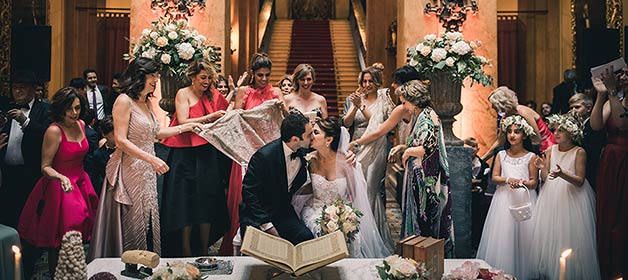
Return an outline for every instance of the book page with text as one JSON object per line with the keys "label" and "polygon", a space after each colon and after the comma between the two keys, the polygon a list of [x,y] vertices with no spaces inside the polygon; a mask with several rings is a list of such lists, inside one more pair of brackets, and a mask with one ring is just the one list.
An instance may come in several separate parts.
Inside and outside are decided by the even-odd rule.
{"label": "book page with text", "polygon": [[328,259],[331,259],[337,256],[348,256],[348,251],[344,237],[341,231],[336,231],[336,232],[311,240],[300,243],[295,248],[296,251],[294,268],[296,270],[302,267]]}
{"label": "book page with text", "polygon": [[255,228],[249,227],[246,232],[245,239],[251,240],[245,244],[247,244],[246,249],[243,242],[242,252],[249,254],[254,254],[259,257],[286,264],[292,268],[294,264],[294,258],[293,245],[288,241],[272,235],[263,232]]}

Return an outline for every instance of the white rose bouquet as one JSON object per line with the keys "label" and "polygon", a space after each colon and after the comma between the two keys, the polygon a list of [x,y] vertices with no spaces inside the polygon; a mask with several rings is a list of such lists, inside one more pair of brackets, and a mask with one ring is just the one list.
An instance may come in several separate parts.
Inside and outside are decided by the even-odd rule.
{"label": "white rose bouquet", "polygon": [[191,264],[187,264],[181,261],[176,261],[171,263],[168,263],[164,266],[159,267],[152,275],[151,279],[156,280],[201,280],[201,274],[198,268]]}
{"label": "white rose bouquet", "polygon": [[419,263],[412,259],[401,257],[397,255],[392,255],[385,258],[382,266],[376,266],[379,275],[382,280],[427,280],[430,276],[430,271],[426,267],[425,263]]}
{"label": "white rose bouquet", "polygon": [[157,21],[153,22],[150,28],[144,29],[139,39],[131,45],[131,53],[124,55],[124,59],[128,60],[138,57],[144,57],[153,59],[162,63],[162,73],[178,77],[183,77],[188,64],[194,60],[203,57],[212,62],[216,62],[219,58],[213,47],[206,45],[206,38],[193,28],[189,26],[187,21],[183,20],[169,20],[165,18],[161,18]]}
{"label": "white rose bouquet", "polygon": [[339,199],[331,203],[323,206],[321,216],[315,222],[320,225],[321,231],[321,235],[325,235],[333,232],[339,230],[345,235],[345,239],[349,242],[354,240],[359,230],[359,225],[360,223],[359,218],[363,216],[363,214],[359,209],[355,209],[351,204],[343,200]]}
{"label": "white rose bouquet", "polygon": [[448,72],[452,74],[454,80],[462,81],[468,77],[472,79],[471,86],[475,81],[485,86],[491,85],[493,81],[492,77],[484,73],[483,68],[486,64],[490,66],[490,60],[473,52],[482,45],[480,41],[465,41],[462,33],[458,32],[443,32],[438,35],[432,34],[426,35],[420,43],[415,47],[408,48],[407,52],[411,60],[409,64],[417,69],[423,78],[430,79],[437,72]]}
{"label": "white rose bouquet", "polygon": [[479,262],[465,261],[462,265],[452,270],[450,274],[443,276],[442,280],[474,280],[478,279],[489,280],[515,280],[514,276],[506,274],[502,270],[491,268],[493,269],[481,268]]}

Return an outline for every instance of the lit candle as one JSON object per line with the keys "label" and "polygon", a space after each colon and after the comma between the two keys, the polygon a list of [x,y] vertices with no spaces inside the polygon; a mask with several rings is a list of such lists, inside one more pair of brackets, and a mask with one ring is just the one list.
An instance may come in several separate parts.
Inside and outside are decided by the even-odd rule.
{"label": "lit candle", "polygon": [[12,248],[11,248],[14,253],[15,263],[14,273],[15,277],[14,279],[17,280],[21,280],[21,252],[19,247],[15,245],[13,245]]}
{"label": "lit candle", "polygon": [[559,280],[565,280],[566,259],[571,253],[572,251],[572,249],[567,249],[561,253],[560,262],[560,271]]}

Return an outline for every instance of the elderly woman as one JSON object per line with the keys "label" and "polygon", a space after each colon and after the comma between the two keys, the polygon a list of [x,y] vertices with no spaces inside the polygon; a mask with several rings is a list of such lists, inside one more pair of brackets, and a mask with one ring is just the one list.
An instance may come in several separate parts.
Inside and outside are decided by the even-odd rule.
{"label": "elderly woman", "polygon": [[445,239],[445,257],[453,256],[451,205],[450,194],[448,184],[449,168],[442,133],[440,119],[431,107],[431,99],[427,87],[420,81],[414,80],[406,83],[397,88],[396,92],[404,109],[413,115],[413,121],[412,130],[406,142],[407,147],[403,153],[402,159],[406,167],[405,182],[403,188],[401,238],[414,234]]}
{"label": "elderly woman", "polygon": [[294,82],[294,86],[295,92],[285,97],[286,104],[288,108],[300,110],[304,115],[312,120],[317,117],[322,118],[327,118],[327,104],[324,97],[312,91],[312,88],[315,81],[315,70],[310,64],[299,64],[294,70],[292,77],[292,81]]}
{"label": "elderly woman", "polygon": [[[497,111],[498,115],[503,118],[512,115],[521,115],[534,130],[535,134],[532,138],[533,144],[540,147],[540,153],[544,152],[548,147],[556,143],[554,136],[542,118],[537,112],[526,106],[518,104],[518,100],[515,92],[505,86],[501,86],[496,89],[487,97],[492,104],[493,109]],[[491,157],[497,148],[505,144],[505,135],[498,131],[498,138],[496,141],[483,157],[485,160]]]}
{"label": "elderly woman", "polygon": [[[181,256],[206,255],[209,246],[224,234],[229,223],[224,190],[228,187],[230,160],[204,139],[192,132],[188,132],[169,137],[161,141],[165,145],[171,147],[167,162],[171,169],[164,177],[161,209],[164,255]],[[207,59],[197,59],[189,65],[186,75],[192,82],[190,86],[181,89],[177,92],[175,101],[176,111],[170,126],[175,127],[181,124],[194,123],[211,123],[223,116],[229,104],[223,95],[215,87],[217,76],[214,66]],[[195,231],[196,242],[192,242],[193,227]],[[198,244],[193,250],[192,244]]]}
{"label": "elderly woman", "polygon": [[597,98],[590,117],[591,127],[595,130],[605,131],[607,135],[607,142],[602,153],[598,170],[596,186],[597,198],[596,202],[597,240],[600,270],[603,279],[614,279],[623,275],[624,279],[628,274],[628,210],[628,100],[625,96],[628,91],[628,68],[624,68],[616,77],[612,72],[604,74],[602,78],[594,78],[593,83],[597,93]]}
{"label": "elderly woman", "polygon": [[120,86],[121,94],[113,105],[113,115],[116,150],[111,156],[106,169],[106,181],[102,191],[95,228],[91,245],[89,258],[120,256],[123,251],[132,250],[148,250],[161,254],[160,218],[157,201],[157,175],[162,175],[169,171],[169,166],[155,155],[154,140],[192,131],[201,124],[192,122],[171,127],[161,128],[152,108],[150,100],[160,77],[158,72],[160,65],[154,60],[140,57],[133,60],[123,75]]}

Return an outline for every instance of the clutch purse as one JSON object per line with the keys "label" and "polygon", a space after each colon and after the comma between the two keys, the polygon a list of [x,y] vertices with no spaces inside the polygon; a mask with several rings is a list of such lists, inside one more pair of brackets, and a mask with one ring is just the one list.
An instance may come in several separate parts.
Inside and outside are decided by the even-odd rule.
{"label": "clutch purse", "polygon": [[525,186],[521,185],[526,191],[527,195],[527,201],[523,203],[509,206],[509,209],[510,213],[515,220],[520,222],[523,221],[528,220],[531,218],[532,214],[532,206],[529,189]]}

